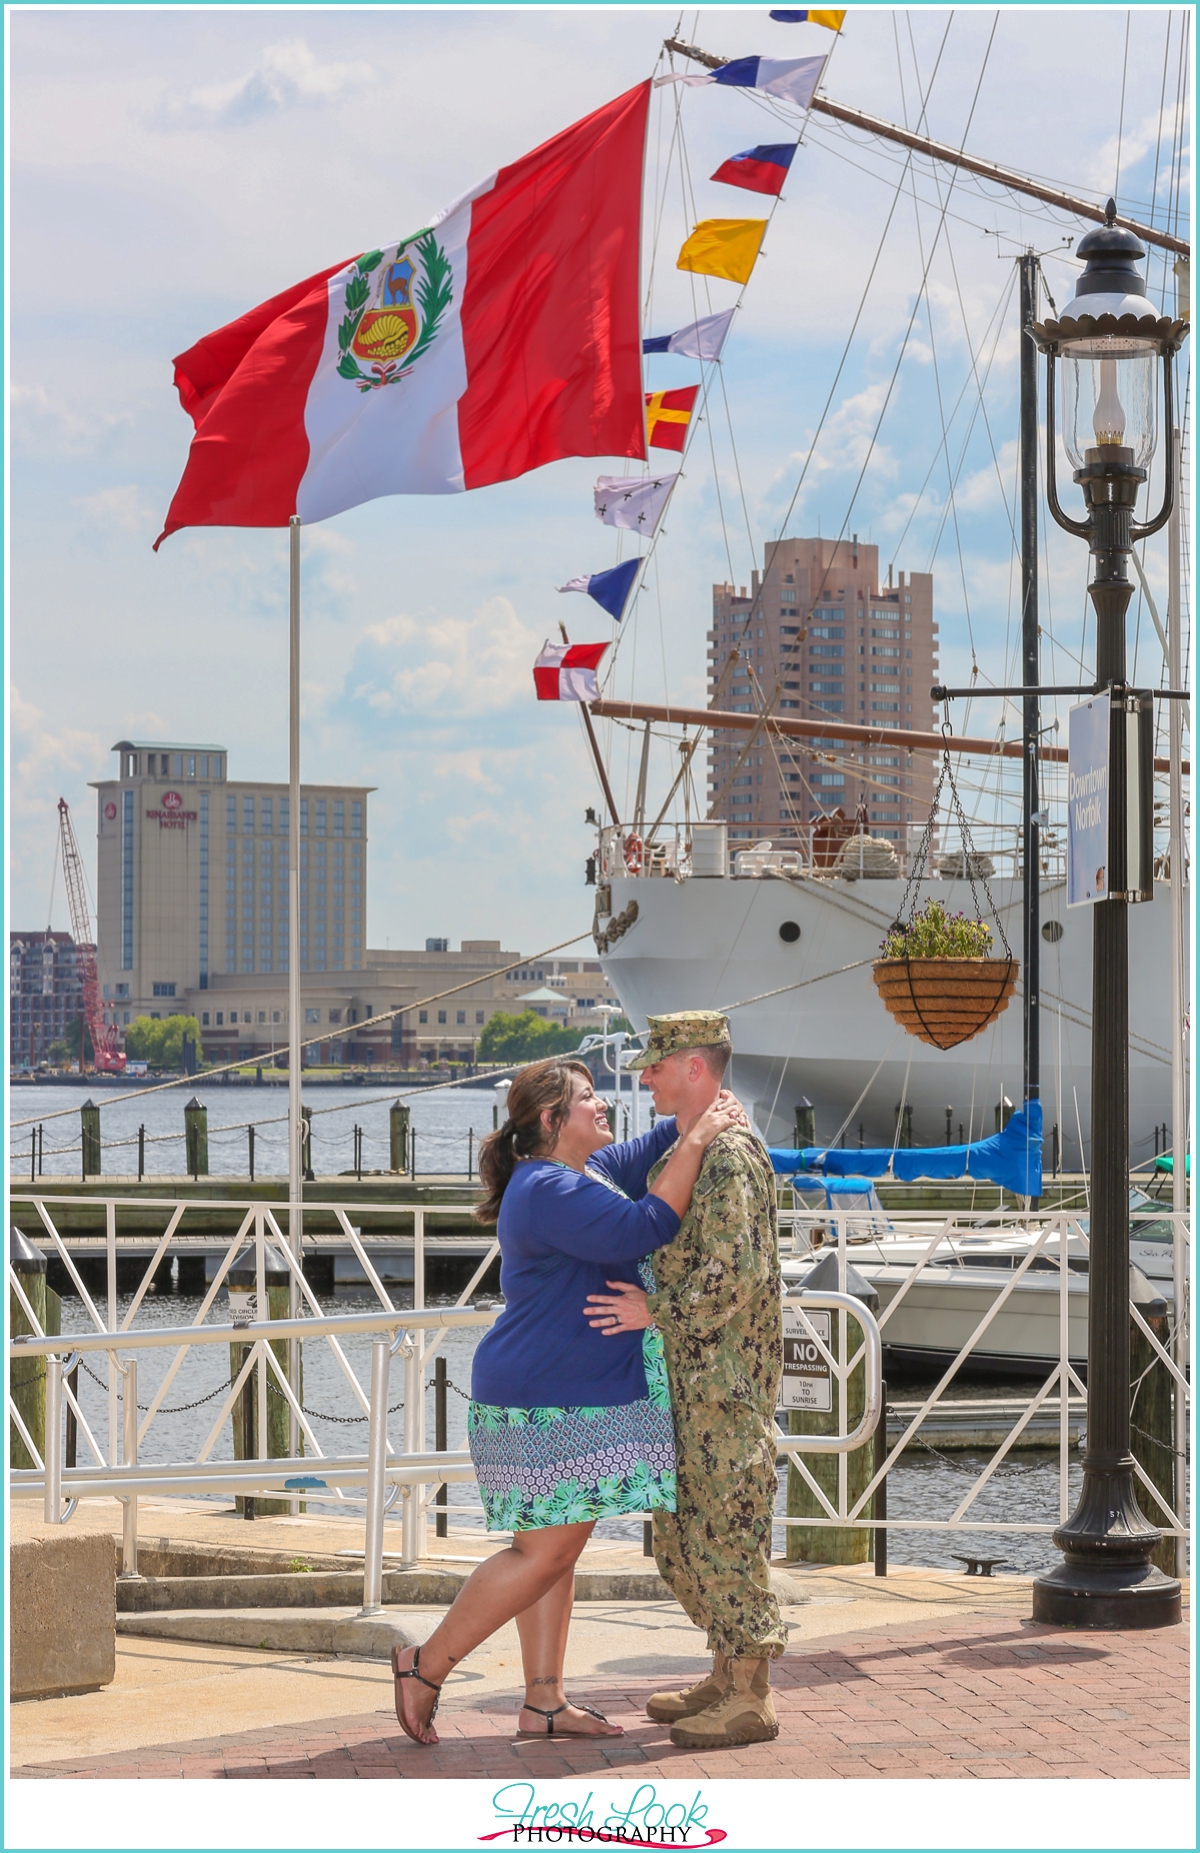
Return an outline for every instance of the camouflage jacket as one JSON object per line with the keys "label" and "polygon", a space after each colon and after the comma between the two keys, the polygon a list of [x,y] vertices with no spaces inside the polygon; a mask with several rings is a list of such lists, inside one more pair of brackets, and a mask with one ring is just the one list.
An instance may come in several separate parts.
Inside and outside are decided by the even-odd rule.
{"label": "camouflage jacket", "polygon": [[[662,1334],[673,1395],[680,1400],[747,1400],[769,1417],[774,1412],[782,1365],[781,1281],[778,1257],[774,1179],[768,1155],[759,1141],[743,1129],[731,1129],[719,1135],[706,1152],[690,1206],[673,1241],[652,1256],[657,1290],[648,1297],[649,1309]],[[666,1162],[666,1154],[650,1173],[651,1181]]]}

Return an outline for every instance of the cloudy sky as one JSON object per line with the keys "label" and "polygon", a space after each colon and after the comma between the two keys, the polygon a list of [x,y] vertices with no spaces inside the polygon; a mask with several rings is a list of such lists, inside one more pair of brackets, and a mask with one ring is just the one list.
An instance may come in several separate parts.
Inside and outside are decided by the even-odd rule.
{"label": "cloudy sky", "polygon": [[[186,456],[190,428],[173,391],[171,358],[204,333],[313,271],[414,230],[467,187],[650,74],[671,31],[727,56],[824,53],[829,33],[773,23],[761,5],[674,13],[657,8],[29,10],[10,13],[10,400],[11,924],[36,928],[47,916],[59,794],[72,802],[91,864],[93,780],[113,773],[112,742],[127,736],[224,743],[233,777],[286,778],[286,536],[280,531],[191,530],[150,551]],[[1011,529],[1018,373],[1013,254],[1032,243],[1060,307],[1078,272],[1062,242],[1086,227],[943,169],[902,165],[896,149],[812,120],[711,390],[648,582],[611,673],[615,693],[701,702],[711,583],[741,581],[777,534],[857,531],[903,570],[934,570],[944,672],[1001,683],[1015,672],[1016,587]],[[305,531],[303,761],[308,778],[373,785],[369,945],[492,936],[527,952],[589,924],[584,810],[597,794],[574,709],[533,702],[530,664],[562,616],[578,638],[610,634],[599,608],[553,587],[615,562],[615,536],[592,516],[593,478],[625,466],[603,459],[565,461],[519,482],[462,496],[378,501]],[[827,94],[941,139],[1100,201],[1116,186],[1122,211],[1165,224],[1174,203],[1190,219],[1189,187],[1173,171],[1183,14],[1156,8],[851,10],[825,76]],[[654,333],[692,319],[694,282],[673,267],[693,217],[759,215],[761,201],[706,179],[733,151],[795,135],[799,123],[730,88],[655,92],[647,173],[647,273]],[[1084,639],[1085,552],[1056,531],[1048,537],[1043,622],[1054,638],[1048,673],[1073,680]],[[630,789],[631,736],[617,729],[608,741],[618,796]],[[653,360],[650,387],[692,383],[694,362]],[[1134,616],[1143,675],[1159,680],[1145,612]],[[1151,583],[1166,591],[1163,543],[1146,555]],[[700,310],[733,302],[733,286],[715,283]],[[971,730],[994,726],[1000,706],[980,704]],[[1160,253],[1149,266],[1154,300],[1167,282]]]}

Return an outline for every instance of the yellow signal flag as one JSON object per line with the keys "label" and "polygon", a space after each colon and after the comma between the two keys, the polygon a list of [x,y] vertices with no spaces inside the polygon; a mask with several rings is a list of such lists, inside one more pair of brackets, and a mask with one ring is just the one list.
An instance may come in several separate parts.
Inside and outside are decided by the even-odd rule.
{"label": "yellow signal flag", "polygon": [[808,9],[807,18],[809,22],[822,26],[839,33],[846,15],[846,10],[818,10]]}
{"label": "yellow signal flag", "polygon": [[756,262],[767,225],[766,219],[710,219],[699,223],[684,243],[677,261],[678,269],[725,279],[740,284],[747,283]]}

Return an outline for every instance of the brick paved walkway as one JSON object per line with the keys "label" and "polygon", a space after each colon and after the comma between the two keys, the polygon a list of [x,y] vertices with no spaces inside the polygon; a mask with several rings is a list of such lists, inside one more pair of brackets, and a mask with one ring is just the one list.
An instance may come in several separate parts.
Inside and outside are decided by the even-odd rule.
{"label": "brick paved walkway", "polygon": [[975,1617],[931,1626],[928,1622],[840,1635],[788,1654],[777,1669],[776,1695],[782,1730],[774,1743],[701,1754],[672,1747],[665,1727],[647,1721],[641,1708],[656,1682],[572,1681],[571,1690],[626,1726],[625,1738],[597,1743],[513,1741],[518,1695],[447,1701],[438,1715],[439,1746],[423,1750],[402,1736],[389,1710],[77,1761],[43,1763],[13,1770],[14,1777],[294,1779],[506,1777],[734,1777],[1186,1777],[1188,1773],[1188,1626],[1159,1632],[1111,1634],[1062,1631],[1007,1618]]}

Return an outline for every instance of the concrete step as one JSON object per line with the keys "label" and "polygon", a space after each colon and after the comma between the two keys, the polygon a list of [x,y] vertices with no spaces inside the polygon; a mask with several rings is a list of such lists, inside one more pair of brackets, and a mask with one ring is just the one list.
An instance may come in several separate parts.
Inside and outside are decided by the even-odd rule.
{"label": "concrete step", "polygon": [[[326,1611],[361,1605],[363,1589],[362,1571],[341,1570],[288,1573],[118,1577],[116,1586],[118,1618],[246,1612],[252,1613]],[[578,1602],[672,1601],[671,1590],[654,1568],[576,1569],[575,1598]],[[393,1606],[441,1607],[450,1605],[470,1574],[466,1568],[450,1569],[431,1564],[408,1570],[383,1570],[383,1603]],[[807,1600],[795,1580],[782,1571],[772,1570],[772,1584],[779,1601],[792,1604]]]}
{"label": "concrete step", "polygon": [[294,1653],[342,1655],[388,1661],[393,1647],[418,1644],[423,1634],[411,1632],[405,1621],[395,1613],[363,1618],[351,1607],[322,1609],[298,1608],[195,1610],[117,1614],[116,1629],[118,1635]]}

